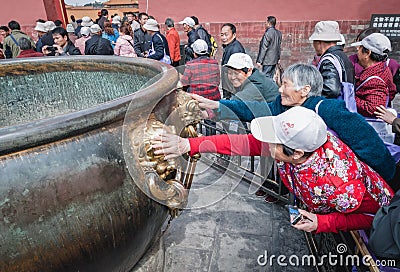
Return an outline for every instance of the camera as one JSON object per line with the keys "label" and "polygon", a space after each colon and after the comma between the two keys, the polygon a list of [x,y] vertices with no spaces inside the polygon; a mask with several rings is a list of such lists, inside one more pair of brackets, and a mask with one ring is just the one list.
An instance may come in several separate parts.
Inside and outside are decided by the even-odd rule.
{"label": "camera", "polygon": [[56,51],[56,48],[53,46],[48,46],[47,49],[49,51]]}

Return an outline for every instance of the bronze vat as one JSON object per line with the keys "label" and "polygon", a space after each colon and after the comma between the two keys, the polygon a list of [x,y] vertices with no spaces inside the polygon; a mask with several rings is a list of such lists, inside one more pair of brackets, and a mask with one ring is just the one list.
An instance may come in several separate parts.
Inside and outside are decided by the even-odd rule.
{"label": "bronze vat", "polygon": [[[128,171],[122,149],[122,128],[126,111],[133,98],[131,114],[138,114],[154,105],[174,88],[178,79],[177,71],[162,63],[135,58],[77,56],[79,57],[55,57],[24,59],[0,62],[0,165],[1,169],[0,190],[0,271],[129,271],[145,252],[159,232],[168,215],[168,208],[151,199],[138,188]],[[164,110],[157,114],[162,120]],[[162,107],[169,107],[169,102]]]}

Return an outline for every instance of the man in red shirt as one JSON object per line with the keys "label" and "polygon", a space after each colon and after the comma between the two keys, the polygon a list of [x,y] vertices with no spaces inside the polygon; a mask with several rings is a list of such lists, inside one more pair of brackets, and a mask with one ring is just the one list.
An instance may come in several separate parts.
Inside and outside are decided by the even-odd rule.
{"label": "man in red shirt", "polygon": [[[218,102],[221,98],[219,89],[220,79],[220,69],[217,60],[210,58],[209,56],[207,43],[203,39],[198,39],[191,46],[194,53],[194,59],[186,63],[185,70],[181,80],[184,90],[190,93],[197,94],[201,96]],[[205,120],[205,123],[212,127],[215,127],[216,123],[210,120]],[[206,135],[210,135],[212,130],[206,127]]]}
{"label": "man in red shirt", "polygon": [[181,80],[184,90],[190,93],[194,93],[209,99],[216,101],[220,100],[221,98],[219,90],[220,78],[220,69],[217,60],[210,58],[208,54],[208,48],[207,44],[204,40],[198,39],[192,44],[192,48],[194,52],[194,59],[190,61],[186,64],[185,70]]}
{"label": "man in red shirt", "polygon": [[174,26],[174,21],[170,18],[165,19],[165,24],[167,28],[166,35],[166,37],[168,44],[170,55],[171,61],[171,65],[175,67],[179,66],[179,61],[181,60],[180,49],[180,39],[179,35]]}

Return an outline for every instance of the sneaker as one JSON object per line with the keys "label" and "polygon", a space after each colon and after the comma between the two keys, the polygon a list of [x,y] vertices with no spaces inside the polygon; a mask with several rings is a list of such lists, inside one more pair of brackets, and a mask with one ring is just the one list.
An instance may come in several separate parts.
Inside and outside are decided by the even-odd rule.
{"label": "sneaker", "polygon": [[266,193],[264,190],[260,189],[256,191],[255,194],[256,197],[263,197],[267,194]]}
{"label": "sneaker", "polygon": [[276,203],[279,199],[273,196],[269,195],[267,195],[264,200],[266,203]]}

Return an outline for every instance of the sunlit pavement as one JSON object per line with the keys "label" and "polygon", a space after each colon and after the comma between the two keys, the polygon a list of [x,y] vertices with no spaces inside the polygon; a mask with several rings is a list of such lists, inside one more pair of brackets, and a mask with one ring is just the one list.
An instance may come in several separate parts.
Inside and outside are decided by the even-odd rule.
{"label": "sunlit pavement", "polygon": [[[265,203],[262,198],[255,197],[253,193],[249,193],[249,185],[214,169],[201,162],[197,167],[197,173],[194,178],[188,206],[195,208],[184,210],[180,216],[172,221],[170,226],[165,232],[161,238],[133,271],[169,271],[173,272],[202,271],[314,271],[309,267],[300,267],[291,265],[288,260],[292,255],[296,255],[300,258],[309,253],[303,233],[291,227],[288,221],[288,213],[282,205]],[[281,266],[276,259],[282,254],[286,259],[281,259]],[[207,203],[213,203],[204,208]],[[201,188],[206,192],[201,192]]]}

